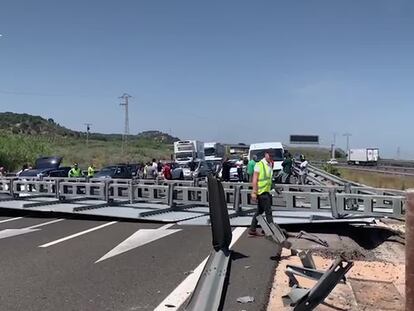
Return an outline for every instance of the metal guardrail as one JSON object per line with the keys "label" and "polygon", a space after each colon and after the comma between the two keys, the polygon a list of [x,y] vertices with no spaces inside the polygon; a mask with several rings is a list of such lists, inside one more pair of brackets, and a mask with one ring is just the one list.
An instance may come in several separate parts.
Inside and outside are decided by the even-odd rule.
{"label": "metal guardrail", "polygon": [[228,267],[230,263],[230,257],[231,253],[229,248],[232,238],[232,234],[229,217],[225,200],[225,195],[223,187],[213,176],[208,181],[208,188],[211,198],[209,205],[212,233],[212,242],[214,250],[211,253],[198,283],[185,310],[196,311],[206,311],[219,310],[223,295],[224,286],[227,275]]}
{"label": "metal guardrail", "polygon": [[[187,186],[188,182],[183,185],[182,181],[172,181],[153,183],[140,183],[140,181],[112,180],[91,180],[87,182],[75,182],[70,179],[62,179],[26,180],[10,179],[0,179],[0,192],[10,194],[10,199],[23,195],[55,197],[59,199],[93,199],[108,202],[150,202],[166,204],[170,207],[178,205],[183,206],[209,206],[209,194],[204,182],[200,182],[196,185]],[[406,200],[399,190],[379,189],[367,187],[338,185],[334,186],[318,185],[286,185],[277,185],[278,192],[274,193],[272,204],[274,210],[289,211],[331,212],[334,218],[339,218],[346,214],[355,214],[369,216],[388,216],[400,218],[404,216]],[[256,206],[256,202],[252,202],[250,197],[251,193],[250,184],[239,184],[223,183],[225,200],[228,207],[234,209],[235,215],[241,215],[251,212]]]}

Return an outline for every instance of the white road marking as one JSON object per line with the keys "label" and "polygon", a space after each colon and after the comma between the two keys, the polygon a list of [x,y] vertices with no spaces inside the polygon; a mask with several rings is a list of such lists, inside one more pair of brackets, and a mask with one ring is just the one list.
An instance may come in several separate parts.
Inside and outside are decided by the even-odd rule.
{"label": "white road marking", "polygon": [[167,236],[173,234],[182,230],[183,229],[168,229],[176,224],[169,224],[162,227],[155,229],[141,229],[137,231],[110,251],[94,263],[97,263],[128,251],[140,246],[144,245]]}
{"label": "white road marking", "polygon": [[16,218],[12,218],[0,221],[0,225],[2,223],[4,223],[17,220],[20,219],[24,218],[22,217],[14,217]]}
{"label": "white road marking", "polygon": [[41,245],[38,247],[45,248],[46,248],[74,238],[103,228],[114,224],[118,222],[117,221],[113,221],[98,226],[67,236],[51,242]]}
{"label": "white road marking", "polygon": [[[176,288],[174,290],[171,294],[162,301],[154,311],[178,310],[181,306],[188,298],[193,292],[205,266],[207,262],[208,256],[194,270],[192,274],[191,274]],[[232,232],[232,241],[230,245],[230,249],[233,246],[246,230],[248,228],[238,227]]]}
{"label": "white road marking", "polygon": [[36,228],[59,222],[65,220],[63,219],[58,219],[56,220],[55,220],[39,224],[24,228],[16,229],[9,229],[1,230],[0,233],[0,239],[2,239],[19,235],[41,230]]}
{"label": "white road marking", "polygon": [[43,223],[38,224],[33,226],[28,227],[28,228],[33,229],[37,228],[51,224],[59,222],[64,220],[66,219],[57,219],[55,220]]}

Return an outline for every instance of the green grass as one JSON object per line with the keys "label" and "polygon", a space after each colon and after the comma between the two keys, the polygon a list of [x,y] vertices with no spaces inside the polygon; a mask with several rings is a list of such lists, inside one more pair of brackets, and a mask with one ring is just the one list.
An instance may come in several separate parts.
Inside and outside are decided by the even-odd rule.
{"label": "green grass", "polygon": [[149,161],[153,158],[160,159],[169,159],[173,151],[171,145],[144,138],[135,138],[128,141],[128,145],[124,152],[122,152],[122,139],[115,139],[107,141],[99,140],[90,140],[88,147],[84,138],[53,136],[27,135],[19,135],[7,133],[0,133],[0,166],[5,166],[8,171],[16,171],[25,163],[33,165],[37,157],[44,156],[49,156],[54,155],[63,157],[63,165],[72,165],[75,161],[84,169],[93,161],[98,168],[106,165],[120,163],[132,163]]}
{"label": "green grass", "polygon": [[414,177],[403,176],[389,175],[373,172],[360,171],[347,169],[345,168],[340,168],[339,170],[343,178],[377,188],[385,188],[401,190],[405,190],[409,188],[414,188]]}

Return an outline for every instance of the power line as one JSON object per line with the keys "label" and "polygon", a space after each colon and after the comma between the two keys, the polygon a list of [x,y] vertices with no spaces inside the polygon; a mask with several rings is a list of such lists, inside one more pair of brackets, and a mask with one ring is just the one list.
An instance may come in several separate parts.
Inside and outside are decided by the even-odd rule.
{"label": "power line", "polygon": [[127,147],[127,143],[129,132],[129,98],[133,97],[126,93],[125,93],[120,97],[119,98],[124,100],[124,102],[121,102],[120,105],[125,107],[125,112],[124,129],[122,147],[123,154]]}
{"label": "power line", "polygon": [[347,153],[350,147],[350,142],[349,144],[350,138],[352,135],[351,133],[344,133],[343,136],[346,137],[347,141],[347,147],[346,151]]}

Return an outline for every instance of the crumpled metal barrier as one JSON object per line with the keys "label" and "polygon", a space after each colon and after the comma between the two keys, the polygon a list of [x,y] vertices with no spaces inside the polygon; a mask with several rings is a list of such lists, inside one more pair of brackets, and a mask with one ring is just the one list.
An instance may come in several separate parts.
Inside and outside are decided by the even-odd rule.
{"label": "crumpled metal barrier", "polygon": [[185,309],[193,311],[212,311],[219,310],[222,301],[224,286],[226,278],[228,266],[230,262],[230,253],[229,248],[232,238],[232,234],[228,212],[223,187],[220,182],[210,175],[208,181],[209,203],[212,234],[212,242],[214,250],[210,255],[201,277],[191,298]]}
{"label": "crumpled metal barrier", "polygon": [[347,260],[341,256],[335,260],[327,271],[323,272],[311,269],[298,269],[292,266],[288,267],[287,274],[290,277],[295,274],[318,280],[318,281],[312,289],[302,288],[297,285],[297,281],[290,293],[283,297],[289,299],[294,311],[307,311],[312,310],[317,306],[324,301],[336,286],[339,283],[344,281],[345,275],[353,266],[353,262]]}

